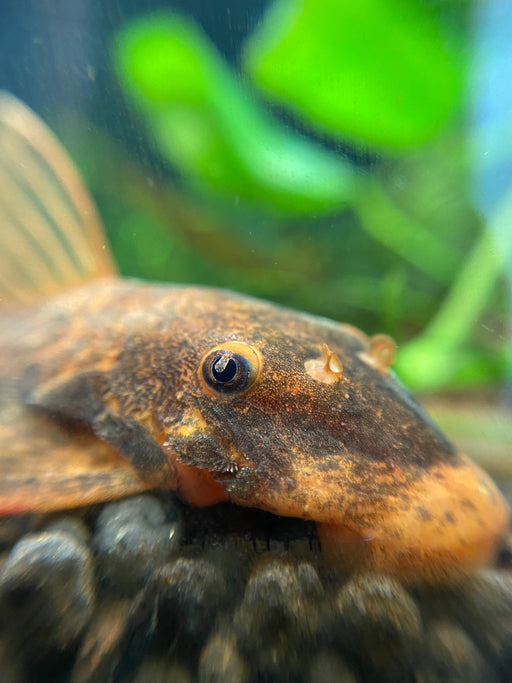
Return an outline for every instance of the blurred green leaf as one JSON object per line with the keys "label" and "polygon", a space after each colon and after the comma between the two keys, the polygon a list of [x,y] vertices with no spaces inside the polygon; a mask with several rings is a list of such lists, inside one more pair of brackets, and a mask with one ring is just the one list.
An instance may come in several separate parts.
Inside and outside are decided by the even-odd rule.
{"label": "blurred green leaf", "polygon": [[174,15],[165,15],[129,23],[119,35],[115,47],[115,62],[120,79],[126,91],[144,115],[160,152],[179,168],[185,177],[201,187],[222,194],[231,200],[241,200],[260,207],[294,214],[331,211],[340,207],[351,198],[356,182],[354,174],[349,164],[306,139],[288,131],[269,116],[255,101],[240,81],[230,72],[206,37],[192,23]]}
{"label": "blurred green leaf", "polygon": [[415,0],[275,0],[246,45],[244,64],[257,84],[272,98],[292,107],[314,124],[337,136],[380,147],[398,150],[418,145],[432,137],[447,121],[459,102],[464,73],[462,54],[435,15],[424,3]]}
{"label": "blurred green leaf", "polygon": [[445,340],[430,336],[421,336],[399,349],[396,365],[397,374],[411,390],[418,392],[428,392],[441,389],[458,389],[486,385],[503,377],[506,369],[507,357],[505,353],[501,352],[485,353],[474,350],[467,345],[454,346],[447,344]]}
{"label": "blurred green leaf", "polygon": [[459,261],[445,241],[429,230],[423,224],[416,221],[407,213],[401,210],[384,190],[379,182],[368,182],[357,203],[356,209],[362,225],[375,239],[402,256],[407,261],[429,275],[432,279],[442,282],[449,281]]}
{"label": "blurred green leaf", "polygon": [[493,357],[471,350],[468,343],[472,336],[473,328],[481,317],[496,281],[512,252],[512,232],[510,228],[512,213],[512,186],[503,199],[470,253],[442,305],[421,336],[411,342],[399,351],[396,367],[398,372],[413,389],[428,390],[451,384],[478,384],[494,376],[505,375],[511,354],[505,349],[501,354],[496,352]]}

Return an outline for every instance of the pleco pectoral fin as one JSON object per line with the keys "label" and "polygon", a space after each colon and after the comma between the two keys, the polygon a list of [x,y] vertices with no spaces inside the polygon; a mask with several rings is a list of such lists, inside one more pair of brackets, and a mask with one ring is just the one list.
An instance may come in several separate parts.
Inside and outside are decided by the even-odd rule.
{"label": "pleco pectoral fin", "polygon": [[176,485],[176,472],[174,463],[167,458],[167,454],[153,438],[149,430],[133,418],[106,412],[94,423],[95,433],[117,449],[120,454],[129,462],[136,471],[140,478],[155,488],[164,489],[174,489]]}
{"label": "pleco pectoral fin", "polygon": [[135,471],[112,447],[90,434],[69,433],[65,428],[42,414],[32,414],[30,410],[17,406],[8,406],[0,416],[0,516],[29,512],[46,512],[102,502],[146,490],[150,486],[137,475]]}
{"label": "pleco pectoral fin", "polygon": [[[58,376],[40,384],[35,389],[24,392],[25,403],[31,408],[39,410],[54,419],[60,419],[88,429],[97,437],[109,445],[132,466],[141,480],[148,486],[163,489],[175,487],[175,475],[172,464],[147,427],[133,417],[118,413],[115,406],[108,401],[109,386],[106,375],[100,371],[90,371],[63,378]],[[29,377],[34,373],[28,372]]]}

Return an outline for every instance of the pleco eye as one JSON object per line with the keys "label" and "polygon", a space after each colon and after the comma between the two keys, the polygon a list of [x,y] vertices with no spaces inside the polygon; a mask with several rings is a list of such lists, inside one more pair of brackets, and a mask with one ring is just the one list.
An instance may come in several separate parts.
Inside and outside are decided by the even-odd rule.
{"label": "pleco eye", "polygon": [[251,346],[243,342],[227,342],[212,349],[204,355],[199,368],[200,376],[210,393],[228,395],[237,395],[247,390],[255,381],[259,377],[261,369],[261,359],[259,353]]}

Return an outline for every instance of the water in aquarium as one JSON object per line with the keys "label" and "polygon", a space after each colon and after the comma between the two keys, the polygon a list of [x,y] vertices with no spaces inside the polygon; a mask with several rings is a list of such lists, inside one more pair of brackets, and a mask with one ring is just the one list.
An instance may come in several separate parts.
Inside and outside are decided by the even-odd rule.
{"label": "water in aquarium", "polygon": [[506,0],[110,0],[5,0],[0,9],[0,677],[9,683],[42,682],[319,683],[506,683],[512,679],[512,548],[509,513],[512,484],[512,5]]}

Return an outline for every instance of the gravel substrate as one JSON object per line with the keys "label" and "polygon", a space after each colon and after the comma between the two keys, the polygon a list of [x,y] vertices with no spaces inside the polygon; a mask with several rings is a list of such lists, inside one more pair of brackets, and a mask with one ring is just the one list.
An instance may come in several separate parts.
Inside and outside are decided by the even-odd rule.
{"label": "gravel substrate", "polygon": [[500,568],[483,571],[451,587],[411,588],[392,578],[370,574],[341,576],[325,565],[313,524],[224,504],[202,510],[187,508],[170,496],[150,494],[50,518],[32,517],[12,518],[0,521],[0,680],[4,683],[49,681],[78,683],[110,681],[116,682],[251,683],[267,682],[328,683],[396,682],[410,683],[508,683],[512,678],[512,573],[509,551],[503,550]]}

